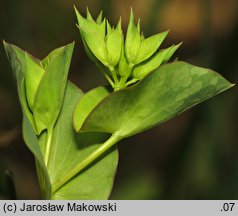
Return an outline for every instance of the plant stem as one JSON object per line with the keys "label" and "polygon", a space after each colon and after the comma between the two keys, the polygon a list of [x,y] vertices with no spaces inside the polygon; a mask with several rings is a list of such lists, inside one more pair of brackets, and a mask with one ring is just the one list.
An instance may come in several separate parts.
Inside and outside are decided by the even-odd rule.
{"label": "plant stem", "polygon": [[47,139],[45,145],[44,158],[46,166],[47,168],[48,166],[49,161],[51,150],[52,139],[53,133],[53,128],[48,128],[47,131]]}
{"label": "plant stem", "polygon": [[73,178],[81,171],[98,158],[111,147],[115,144],[122,139],[122,137],[115,133],[116,134],[112,134],[112,136],[105,142],[93,152],[90,154],[76,166],[67,174],[61,179],[52,186],[52,190],[54,194],[57,190],[58,190]]}
{"label": "plant stem", "polygon": [[140,79],[134,78],[133,79],[129,81],[126,83],[126,87],[138,81]]}
{"label": "plant stem", "polygon": [[115,85],[119,84],[118,83],[118,80],[116,72],[114,67],[109,67],[109,69],[112,75],[112,77],[114,81]]}

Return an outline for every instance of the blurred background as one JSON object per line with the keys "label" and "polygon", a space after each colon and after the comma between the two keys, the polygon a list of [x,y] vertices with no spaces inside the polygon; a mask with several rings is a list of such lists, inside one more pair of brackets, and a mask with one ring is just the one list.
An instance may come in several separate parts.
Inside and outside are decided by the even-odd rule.
{"label": "blurred background", "polygon": [[[142,30],[146,36],[170,29],[169,35],[163,44],[163,48],[183,41],[183,45],[175,55],[180,59],[199,66],[208,67],[217,71],[233,83],[238,83],[238,0],[105,0],[6,0],[2,0],[0,10],[0,38],[17,45],[25,49],[37,57],[42,58],[53,49],[75,40],[76,46],[73,57],[69,78],[85,91],[100,85],[106,84],[104,77],[85,55],[76,25],[76,19],[73,9],[73,3],[84,14],[88,5],[95,18],[102,8],[104,15],[116,25],[119,17],[123,17],[123,28],[126,30],[131,5],[133,6],[136,18],[141,17]],[[237,86],[189,110],[177,117],[158,127],[127,139],[119,143],[120,160],[111,199],[238,199],[238,111],[238,88]],[[22,115],[12,74],[1,43],[0,48],[0,198],[21,199],[41,199],[40,195],[33,157],[24,144],[21,133],[21,125]],[[16,191],[12,190],[15,184]]]}

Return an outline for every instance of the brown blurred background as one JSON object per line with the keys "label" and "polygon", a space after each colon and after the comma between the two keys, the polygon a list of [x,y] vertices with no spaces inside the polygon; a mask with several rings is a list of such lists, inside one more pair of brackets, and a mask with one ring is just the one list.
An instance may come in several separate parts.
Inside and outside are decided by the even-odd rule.
{"label": "brown blurred background", "polygon": [[[123,28],[126,29],[131,4],[133,6],[136,18],[141,17],[142,30],[146,36],[170,29],[170,33],[163,45],[164,47],[183,41],[183,45],[175,55],[180,59],[201,66],[205,66],[217,71],[233,83],[238,83],[238,0],[119,0],[79,0],[1,0],[0,7],[0,37],[25,49],[37,57],[42,58],[53,49],[72,41],[76,40],[76,46],[73,57],[69,78],[85,91],[106,83],[102,75],[86,56],[75,24],[76,20],[73,9],[73,3],[84,13],[87,5],[95,17],[102,8],[105,16],[115,25],[119,17],[123,16]],[[238,115],[238,90],[237,86],[232,89],[213,98],[197,106],[168,122],[158,127],[127,139],[119,143],[120,158],[118,170],[111,199],[238,199],[238,137],[237,133]],[[6,176],[13,176],[16,192],[16,199],[36,199],[40,198],[33,157],[24,144],[21,133],[21,111],[12,74],[2,46],[0,45],[0,177],[0,198],[14,198],[14,193],[6,190],[13,187],[4,177],[5,170],[12,171]]]}

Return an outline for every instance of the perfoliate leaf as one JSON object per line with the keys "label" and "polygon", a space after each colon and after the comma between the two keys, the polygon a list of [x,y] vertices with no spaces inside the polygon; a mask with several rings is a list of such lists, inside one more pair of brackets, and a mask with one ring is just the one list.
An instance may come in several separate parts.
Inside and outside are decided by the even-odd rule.
{"label": "perfoliate leaf", "polygon": [[31,125],[25,115],[24,117],[23,132],[25,142],[36,158],[38,176],[42,194],[44,199],[72,199],[76,200],[97,199],[108,199],[111,191],[117,166],[118,154],[115,147],[103,155],[89,167],[80,172],[80,173],[60,187],[56,189],[56,185],[73,169],[83,160],[104,142],[108,137],[108,135],[104,133],[94,133],[76,134],[76,133],[73,127],[72,117],[75,106],[84,94],[75,86],[72,83],[68,82],[66,89],[65,96],[62,109],[55,125],[53,132],[53,138],[51,144],[51,153],[50,155],[47,170],[44,163],[44,155],[39,147],[45,144],[46,132],[44,131],[38,139],[31,127]]}
{"label": "perfoliate leaf", "polygon": [[135,63],[136,57],[140,46],[141,40],[140,33],[134,23],[134,15],[132,9],[131,10],[130,19],[128,27],[127,32],[125,43],[125,52],[127,60],[129,64],[134,65]]}
{"label": "perfoliate leaf", "polygon": [[208,69],[198,67],[182,62],[175,62],[177,63],[168,64],[158,68],[158,69],[146,77],[138,84],[126,89],[118,91],[110,95],[100,102],[100,104],[92,111],[83,124],[80,131],[85,132],[94,131],[98,131],[111,133],[115,133],[123,137],[127,137],[138,133],[153,127],[162,123],[195,105],[229,88],[234,86],[218,74]]}
{"label": "perfoliate leaf", "polygon": [[180,45],[179,43],[178,45],[167,48],[160,51],[149,59],[149,60],[142,63],[138,65],[136,65],[133,71],[133,77],[138,79],[140,80],[142,79],[151,72],[160,66],[163,62],[167,62],[174,53],[177,50]]}
{"label": "perfoliate leaf", "polygon": [[82,98],[83,94],[78,88],[70,83],[68,83],[65,96],[63,107],[54,129],[54,133],[51,148],[51,154],[49,162],[48,170],[52,186],[52,191],[51,199],[72,199],[76,200],[95,199],[107,199],[110,194],[117,166],[118,156],[117,150],[115,148],[103,155],[100,159],[96,161],[89,167],[85,169],[61,187],[55,190],[55,185],[60,181],[83,160],[104,142],[108,138],[108,134],[93,133],[77,134],[73,127],[73,112],[75,107],[78,102]]}
{"label": "perfoliate leaf", "polygon": [[142,40],[141,43],[140,48],[139,48],[137,57],[135,62],[138,64],[148,59],[156,52],[167,35],[168,33],[168,31],[166,31],[152,36],[148,38]]}

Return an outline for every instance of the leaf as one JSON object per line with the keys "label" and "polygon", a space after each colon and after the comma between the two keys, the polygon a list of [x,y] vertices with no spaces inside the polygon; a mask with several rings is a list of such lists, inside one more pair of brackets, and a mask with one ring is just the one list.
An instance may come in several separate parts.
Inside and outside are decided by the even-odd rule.
{"label": "leaf", "polygon": [[[71,170],[87,156],[91,153],[108,137],[107,134],[93,133],[77,134],[73,127],[72,117],[75,106],[82,96],[82,94],[77,87],[71,84],[67,86],[66,94],[61,113],[54,129],[53,141],[51,148],[51,154],[48,169],[53,189],[55,184],[67,175],[67,173]],[[86,169],[85,169],[78,175],[54,193],[51,198],[56,199],[107,199],[111,191],[117,165],[118,155],[117,151],[114,147],[111,151],[103,155],[104,157],[99,160]]]}
{"label": "leaf", "polygon": [[194,66],[184,62],[177,62],[170,64],[166,64],[147,76],[138,84],[126,89],[120,90],[110,95],[100,102],[100,103],[87,117],[80,130],[82,132],[96,131],[112,133],[116,133],[120,136],[124,137],[128,137],[158,125],[175,116],[191,107],[227,89],[233,86],[233,85],[223,78],[223,77],[211,70]]}
{"label": "leaf", "polygon": [[115,147],[105,154],[99,159],[82,171],[63,186],[57,190],[53,192],[56,183],[61,180],[79,163],[101,145],[99,143],[104,142],[108,137],[108,135],[104,133],[91,133],[77,134],[73,127],[72,117],[75,106],[84,94],[75,86],[69,82],[66,89],[64,103],[59,117],[55,125],[51,147],[51,153],[47,171],[44,161],[44,157],[39,147],[45,144],[46,132],[43,133],[38,140],[32,129],[31,125],[25,115],[24,116],[23,133],[25,142],[36,158],[37,169],[41,190],[45,199],[102,199],[106,199],[109,197],[112,187],[117,166],[118,158],[118,154]]}
{"label": "leaf", "polygon": [[38,88],[36,93],[35,100],[33,108],[34,112],[34,117],[38,131],[39,133],[46,128],[53,127],[61,109],[64,97],[65,88],[66,86],[69,68],[73,51],[74,43],[72,43],[62,48],[64,49],[60,48],[50,54],[47,65],[44,60],[45,71]]}
{"label": "leaf", "polygon": [[99,102],[109,94],[107,90],[103,87],[98,87],[94,89],[93,89],[83,96],[75,108],[74,113],[74,120],[75,118],[74,124],[74,128],[75,128],[77,132],[81,127],[83,123],[92,110],[94,109]]}
{"label": "leaf", "polygon": [[40,148],[37,137],[35,134],[30,122],[29,121],[23,110],[23,137],[25,142],[27,146],[33,154],[34,155],[37,169],[38,178],[41,191],[44,199],[50,199],[51,195],[51,186],[50,181],[47,170],[45,166],[44,159],[41,151]]}
{"label": "leaf", "polygon": [[26,97],[26,92],[24,79],[25,73],[25,64],[22,63],[25,62],[25,51],[21,49],[16,46],[3,41],[4,46],[5,50],[6,53],[11,66],[14,77],[16,81],[18,94],[21,105],[23,108],[27,117],[31,123],[35,132],[38,134],[38,132],[36,128],[34,120],[33,115],[28,106],[27,100]]}
{"label": "leaf", "polygon": [[[94,133],[76,134],[72,121],[73,111],[78,101],[83,94],[80,90],[70,83],[66,86],[66,92],[64,91],[67,80],[67,75],[65,78],[65,73],[68,73],[69,62],[72,53],[73,43],[63,48],[57,49],[51,53],[41,63],[45,70],[46,70],[40,83],[36,95],[36,100],[34,105],[38,110],[39,114],[46,115],[46,112],[52,112],[47,117],[55,119],[53,134],[53,140],[51,144],[52,154],[48,163],[48,171],[44,162],[45,155],[43,154],[46,144],[46,138],[47,132],[45,129],[39,136],[35,135],[40,133],[32,128],[35,126],[33,116],[27,104],[25,92],[26,93],[24,75],[25,77],[25,52],[17,47],[4,42],[5,49],[12,67],[17,83],[19,97],[21,102],[23,113],[23,136],[26,144],[33,154],[35,159],[40,188],[44,199],[107,199],[111,191],[117,166],[118,154],[115,147],[105,154],[100,158],[73,178],[57,190],[52,194],[52,190],[55,189],[55,185],[58,181],[63,179],[75,166],[83,160],[104,142],[108,136],[106,133]],[[57,98],[58,100],[55,107],[51,104],[52,108],[47,104],[52,102]],[[54,83],[62,81],[60,88]],[[49,108],[48,110],[43,107],[41,110],[40,107],[46,104]],[[40,90],[43,95],[40,97]],[[35,104],[40,103],[38,107]]]}
{"label": "leaf", "polygon": [[36,60],[31,56],[27,53],[25,51],[25,76],[26,94],[28,103],[31,110],[33,110],[33,106],[37,89],[40,83],[41,79],[45,72],[44,70]]}
{"label": "leaf", "polygon": [[57,48],[50,52],[41,62],[42,65],[45,70],[47,70],[47,69],[52,61],[54,61],[55,57],[56,59],[57,57],[58,56],[64,51],[65,47],[66,46],[62,46],[62,47]]}

